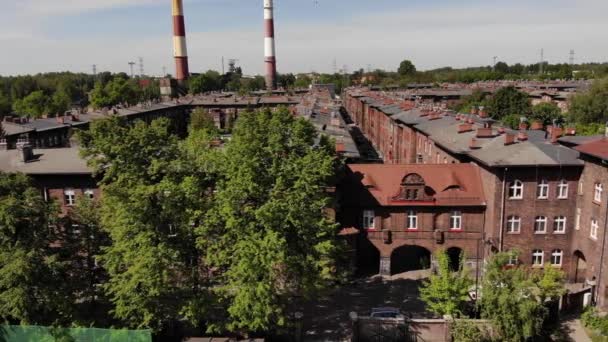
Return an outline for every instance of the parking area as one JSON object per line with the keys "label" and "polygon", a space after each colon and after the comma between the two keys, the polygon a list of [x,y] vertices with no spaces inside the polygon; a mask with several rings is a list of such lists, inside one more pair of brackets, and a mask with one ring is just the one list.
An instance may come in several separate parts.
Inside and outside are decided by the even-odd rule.
{"label": "parking area", "polygon": [[360,316],[369,315],[373,308],[382,307],[398,307],[404,315],[415,318],[427,318],[432,317],[425,310],[425,305],[419,298],[419,288],[426,273],[417,272],[407,272],[409,274],[387,278],[374,277],[359,279],[350,285],[339,288],[327,295],[307,303],[303,308],[304,318],[304,341],[340,341],[347,340],[351,333],[351,323],[349,317],[349,312],[355,312]]}

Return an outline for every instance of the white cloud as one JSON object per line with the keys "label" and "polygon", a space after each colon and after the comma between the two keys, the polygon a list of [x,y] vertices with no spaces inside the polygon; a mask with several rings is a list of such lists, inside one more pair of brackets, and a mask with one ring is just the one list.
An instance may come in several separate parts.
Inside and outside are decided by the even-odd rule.
{"label": "white cloud", "polygon": [[[605,61],[608,54],[608,23],[603,17],[608,11],[608,0],[580,0],[569,2],[560,0],[542,1],[534,5],[515,0],[506,4],[465,5],[462,1],[455,5],[438,8],[415,8],[348,18],[337,17],[334,22],[317,23],[313,25],[304,20],[285,22],[278,16],[276,24],[278,69],[284,72],[330,71],[335,57],[339,66],[348,65],[350,70],[367,66],[394,69],[402,59],[409,58],[421,69],[443,66],[489,65],[494,55],[510,63],[532,63],[538,61],[541,47],[545,49],[545,57],[552,62],[567,62],[569,50],[575,48],[578,61]],[[169,71],[173,71],[171,31],[161,36],[139,37],[133,36],[109,37],[88,42],[85,38],[54,40],[45,39],[43,34],[26,37],[11,37],[0,30],[0,45],[12,47],[0,60],[0,74],[11,74],[58,70],[89,71],[92,64],[98,64],[98,70],[128,71],[127,62],[141,56],[145,58],[146,70],[152,74],[160,74],[163,66]],[[193,72],[221,68],[221,56],[239,59],[246,73],[258,73],[263,71],[263,35],[260,24],[249,30],[226,30],[215,32],[189,32],[188,41],[191,68]],[[109,0],[115,7],[134,2],[127,0]],[[57,0],[56,3],[69,4],[67,0]],[[49,0],[26,0],[30,3]],[[196,20],[192,14],[189,20]]]}

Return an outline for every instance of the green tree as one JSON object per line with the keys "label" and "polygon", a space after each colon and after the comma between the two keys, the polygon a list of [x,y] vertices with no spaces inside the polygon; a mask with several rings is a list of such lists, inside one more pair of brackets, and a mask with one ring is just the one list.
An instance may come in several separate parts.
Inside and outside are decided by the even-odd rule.
{"label": "green tree", "polygon": [[219,73],[212,70],[207,71],[207,72],[194,77],[189,81],[189,87],[190,93],[194,94],[198,94],[222,89],[221,81],[221,77]]}
{"label": "green tree", "polygon": [[200,248],[206,251],[206,261],[220,271],[221,285],[216,288],[222,303],[226,303],[228,320],[216,322],[215,328],[226,328],[230,330],[262,331],[287,325],[287,305],[297,296],[311,297],[318,290],[327,286],[336,278],[335,257],[339,249],[335,239],[337,227],[324,211],[330,203],[326,188],[334,177],[337,165],[333,146],[324,137],[317,143],[317,134],[310,122],[295,118],[284,107],[273,113],[267,110],[242,114],[236,124],[232,140],[222,152],[216,198],[213,209],[209,211],[198,231]]}
{"label": "green tree", "polygon": [[531,114],[531,104],[527,94],[519,91],[514,87],[510,86],[508,87],[502,88],[495,93],[488,102],[490,109],[493,118],[499,120],[508,115],[516,114],[525,116]]}
{"label": "green tree", "polygon": [[91,103],[94,108],[99,109],[112,106],[113,104],[111,99],[109,95],[106,91],[105,86],[101,82],[97,82],[94,87],[90,94],[90,99]]}
{"label": "green tree", "polygon": [[20,99],[14,102],[13,109],[19,114],[33,117],[38,118],[47,112],[47,107],[50,100],[44,93],[43,91],[35,91],[22,99]]}
{"label": "green tree", "polygon": [[462,315],[465,304],[470,301],[469,291],[473,281],[469,277],[468,270],[464,267],[463,256],[459,262],[459,269],[454,272],[450,269],[450,263],[448,255],[445,251],[440,251],[436,253],[436,259],[438,264],[438,268],[435,274],[431,275],[429,279],[425,281],[420,290],[422,300],[425,302],[428,310],[439,316],[450,315],[457,317]]}
{"label": "green tree", "polygon": [[485,329],[483,329],[472,321],[468,320],[454,320],[450,330],[453,341],[458,342],[490,342],[491,340],[489,332]]}
{"label": "green tree", "polygon": [[12,104],[11,99],[0,90],[0,116],[9,115],[12,111]]}
{"label": "green tree", "polygon": [[513,114],[512,114],[504,116],[501,120],[501,123],[505,126],[515,130],[519,129],[519,125],[521,122],[521,115]]}
{"label": "green tree", "polygon": [[63,299],[70,300],[74,308],[74,323],[86,326],[94,325],[99,326],[108,326],[109,303],[105,294],[99,284],[104,284],[107,280],[107,273],[97,262],[103,248],[107,248],[110,243],[109,235],[101,228],[100,206],[98,201],[85,196],[77,198],[76,204],[63,220],[64,231],[61,237],[62,243],[62,253],[67,264],[66,271],[64,275],[65,283],[71,296]]}
{"label": "green tree", "polygon": [[532,119],[542,122],[544,126],[552,125],[554,120],[563,121],[563,117],[561,113],[561,109],[557,105],[553,103],[540,103],[532,108]]}
{"label": "green tree", "polygon": [[70,96],[66,92],[62,90],[57,90],[54,94],[50,100],[47,105],[47,112],[55,115],[60,114],[64,114],[70,107],[72,102]]}
{"label": "green tree", "polygon": [[64,300],[65,294],[60,291],[61,286],[57,286],[61,280],[56,277],[61,268],[57,260],[57,252],[50,244],[56,240],[55,220],[58,208],[51,202],[45,202],[39,190],[33,187],[30,181],[25,175],[0,173],[0,320],[17,322],[25,324],[51,324],[61,317],[60,312],[66,313]]}
{"label": "green tree", "polygon": [[570,102],[570,114],[573,121],[583,124],[597,123],[599,122],[603,123],[608,121],[608,78],[603,78],[605,79],[595,81],[589,91],[580,93],[571,97]]}
{"label": "green tree", "polygon": [[192,112],[191,116],[190,125],[190,130],[205,130],[213,135],[217,135],[219,132],[217,128],[213,119],[206,109],[198,108]]}
{"label": "green tree", "polygon": [[175,135],[170,133],[168,119],[158,119],[148,125],[138,120],[130,127],[120,118],[112,117],[107,119],[93,122],[90,130],[81,132],[82,154],[101,177],[101,185],[104,195],[101,201],[101,224],[111,238],[111,244],[103,249],[100,259],[110,278],[104,288],[112,303],[114,316],[130,327],[144,327],[160,331],[170,323],[185,318],[194,320],[201,316],[200,312],[204,310],[203,274],[207,274],[196,249],[193,226],[204,209],[207,191],[203,186],[207,181],[199,176],[204,172],[194,166],[192,156],[200,155],[204,145],[182,157],[182,148]]}
{"label": "green tree", "polygon": [[494,327],[504,341],[518,342],[539,336],[543,333],[543,326],[548,313],[548,308],[544,305],[547,300],[556,299],[564,293],[563,276],[560,271],[547,266],[546,270],[533,270],[522,266],[508,267],[508,259],[518,254],[514,252],[496,254],[488,262],[483,283],[483,292],[481,298],[481,312],[483,317],[492,321]]}
{"label": "green tree", "polygon": [[296,80],[294,84],[294,87],[299,88],[308,88],[312,82],[311,78],[307,75],[303,74],[299,75],[297,75]]}
{"label": "green tree", "polygon": [[400,64],[399,68],[398,69],[398,74],[402,76],[411,76],[415,74],[416,72],[416,68],[412,62],[408,60],[403,60]]}

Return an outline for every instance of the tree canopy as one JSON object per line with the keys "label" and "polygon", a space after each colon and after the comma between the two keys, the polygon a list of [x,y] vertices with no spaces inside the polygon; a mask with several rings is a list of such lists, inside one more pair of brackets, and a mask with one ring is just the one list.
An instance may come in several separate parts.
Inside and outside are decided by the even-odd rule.
{"label": "tree canopy", "polygon": [[408,60],[405,60],[400,63],[398,70],[398,73],[402,76],[411,76],[415,74],[416,72],[416,68],[412,62]]}
{"label": "tree canopy", "polygon": [[68,300],[61,297],[61,279],[56,276],[63,269],[58,259],[58,251],[52,247],[51,243],[56,241],[56,232],[54,228],[57,207],[52,203],[45,202],[38,190],[34,188],[27,177],[21,174],[10,174],[0,173],[0,320],[29,324],[51,324],[60,317],[60,312],[69,312]]}
{"label": "tree canopy", "polygon": [[420,290],[422,300],[426,303],[428,310],[441,317],[448,315],[455,317],[462,316],[466,303],[470,301],[469,293],[472,281],[469,277],[468,271],[464,265],[464,257],[462,254],[459,263],[459,267],[457,271],[451,271],[449,257],[445,251],[440,251],[435,255],[438,266],[436,273],[431,275],[429,279],[424,282],[423,286]]}
{"label": "tree canopy", "polygon": [[510,86],[499,89],[488,101],[489,111],[493,118],[499,120],[509,115],[517,115],[526,116],[531,113],[532,107],[527,94],[519,91],[514,87]]}
{"label": "tree canopy", "polygon": [[309,122],[294,118],[285,108],[275,113],[265,110],[241,115],[234,130],[233,139],[222,153],[216,199],[198,231],[198,244],[210,264],[221,271],[221,285],[216,289],[225,304],[229,321],[219,324],[233,330],[260,331],[286,325],[287,306],[294,296],[311,296],[319,289],[325,287],[336,277],[335,254],[338,249],[335,239],[337,227],[324,212],[330,201],[326,188],[332,180],[337,166],[332,144],[322,137],[319,142],[314,128]]}
{"label": "tree canopy", "polygon": [[571,98],[570,103],[570,112],[571,120],[581,124],[604,123],[608,120],[608,77],[601,80],[597,80],[587,92],[578,93]]}
{"label": "tree canopy", "polygon": [[491,320],[494,327],[504,341],[520,342],[541,335],[548,312],[545,305],[548,300],[558,299],[564,292],[563,282],[564,278],[563,273],[559,270],[547,265],[544,270],[535,270],[522,266],[508,266],[509,259],[517,256],[516,252],[495,254],[489,261],[487,265],[482,288],[481,303],[481,309],[482,317]]}

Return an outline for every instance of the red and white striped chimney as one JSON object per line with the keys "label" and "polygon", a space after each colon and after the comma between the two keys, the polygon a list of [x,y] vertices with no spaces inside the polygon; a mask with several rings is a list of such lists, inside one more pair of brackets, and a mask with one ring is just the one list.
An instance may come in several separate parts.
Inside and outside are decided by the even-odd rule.
{"label": "red and white striped chimney", "polygon": [[276,89],[276,64],[275,49],[273,7],[273,0],[264,0],[264,10],[265,32],[265,38],[264,42],[265,50],[266,85],[267,89]]}
{"label": "red and white striped chimney", "polygon": [[182,0],[172,0],[173,27],[174,33],[173,42],[174,40],[174,55],[176,67],[176,79],[179,81],[183,81],[187,79],[189,75],[188,59],[187,55],[186,38],[183,4]]}

